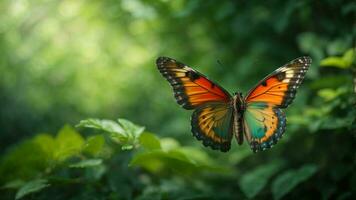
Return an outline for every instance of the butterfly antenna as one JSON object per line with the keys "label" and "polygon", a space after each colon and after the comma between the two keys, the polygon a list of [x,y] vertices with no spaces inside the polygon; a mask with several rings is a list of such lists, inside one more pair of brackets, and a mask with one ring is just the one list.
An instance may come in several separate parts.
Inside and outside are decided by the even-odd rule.
{"label": "butterfly antenna", "polygon": [[223,67],[222,62],[221,64],[220,60],[217,60],[217,63],[222,67]]}

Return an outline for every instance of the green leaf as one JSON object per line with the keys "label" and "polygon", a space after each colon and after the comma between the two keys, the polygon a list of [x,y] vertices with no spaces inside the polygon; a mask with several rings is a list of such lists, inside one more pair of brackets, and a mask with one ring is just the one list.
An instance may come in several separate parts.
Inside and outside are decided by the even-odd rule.
{"label": "green leaf", "polygon": [[92,128],[104,131],[108,133],[109,133],[110,139],[115,142],[121,144],[123,150],[127,150],[132,149],[137,146],[138,142],[139,135],[144,131],[144,127],[140,126],[137,125],[127,120],[123,119],[118,119],[118,123],[115,122],[111,120],[88,119],[87,120],[83,120],[76,126],[79,127],[83,127]]}
{"label": "green leaf", "polygon": [[90,119],[86,119],[88,120],[81,120],[80,123],[75,127],[83,127],[96,129],[108,133],[111,140],[117,143],[122,143],[123,141],[127,141],[128,135],[126,134],[124,129],[119,124],[114,121],[110,120]]}
{"label": "green leaf", "polygon": [[317,171],[317,166],[313,164],[309,164],[302,166],[300,169],[296,170],[289,170],[281,174],[273,181],[272,186],[272,191],[273,195],[276,200],[280,199],[287,194],[300,183],[306,180],[316,173]]}
{"label": "green leaf", "polygon": [[40,134],[36,136],[33,138],[33,142],[40,147],[45,157],[44,160],[46,160],[48,163],[54,160],[54,156],[56,149],[56,142],[54,138],[51,135],[47,134]]}
{"label": "green leaf", "polygon": [[329,57],[322,60],[321,59],[320,66],[328,67],[331,66],[341,68],[347,68],[348,66],[346,62],[344,62],[344,60],[342,58],[334,56],[335,57]]}
{"label": "green leaf", "polygon": [[356,55],[355,54],[356,49],[350,49],[344,53],[343,57],[342,57],[344,61],[347,65],[349,68],[352,65],[355,60]]}
{"label": "green leaf", "polygon": [[141,126],[139,126],[125,119],[121,119],[122,118],[118,119],[119,124],[123,127],[123,128],[127,137],[122,143],[123,143],[122,150],[130,150],[137,146],[139,142],[139,138],[145,128]]}
{"label": "green leaf", "polygon": [[280,170],[283,165],[283,163],[279,161],[278,161],[267,164],[265,164],[254,169],[243,175],[239,183],[241,189],[248,198],[252,198],[256,196],[266,185],[271,177]]}
{"label": "green leaf", "polygon": [[25,196],[31,193],[37,192],[40,191],[45,188],[49,186],[51,186],[50,185],[46,179],[37,179],[39,180],[35,180],[28,182],[24,185],[17,191],[15,199],[20,199]]}
{"label": "green leaf", "polygon": [[173,138],[169,138],[167,137],[165,138],[161,138],[160,140],[161,148],[165,151],[167,151],[179,148],[180,146],[179,142]]}
{"label": "green leaf", "polygon": [[144,131],[145,127],[139,126],[133,123],[132,122],[125,119],[119,118],[121,119],[118,119],[119,124],[121,125],[127,134],[132,137],[138,138],[143,131]]}
{"label": "green leaf", "polygon": [[97,166],[102,164],[103,160],[101,159],[86,159],[88,160],[84,160],[74,164],[69,165],[69,167],[74,168],[84,168]]}
{"label": "green leaf", "polygon": [[54,156],[56,160],[61,161],[62,161],[68,158],[76,155],[79,154],[84,146],[84,141],[83,137],[72,128],[66,124],[59,132],[55,140],[56,140],[56,149],[55,154]]}
{"label": "green leaf", "polygon": [[320,66],[329,67],[329,66],[334,67],[336,67],[344,69],[351,67],[352,63],[353,63],[355,58],[355,54],[354,49],[349,49],[351,50],[346,51],[342,57],[340,57],[334,56],[323,59],[320,63]]}
{"label": "green leaf", "polygon": [[24,181],[20,179],[15,179],[17,180],[13,180],[9,182],[8,182],[3,186],[2,187],[2,188],[9,189],[15,189],[19,188],[25,184],[25,182]]}
{"label": "green leaf", "polygon": [[155,173],[159,172],[163,169],[164,165],[165,164],[163,159],[165,156],[165,152],[164,152],[160,150],[155,150],[153,151],[145,152],[134,155],[134,156],[130,162],[129,166],[139,166],[151,172]]}
{"label": "green leaf", "polygon": [[153,173],[160,173],[170,171],[172,171],[185,174],[189,174],[203,172],[205,171],[223,173],[230,172],[228,167],[222,167],[217,165],[210,159],[206,153],[196,149],[193,150],[189,148],[181,148],[168,151],[158,149],[149,151],[145,151],[134,156],[130,163],[130,166],[139,166]]}
{"label": "green leaf", "polygon": [[130,150],[134,148],[135,147],[131,144],[123,144],[121,148],[123,150]]}
{"label": "green leaf", "polygon": [[146,132],[144,132],[140,137],[139,139],[140,143],[141,146],[146,149],[149,150],[161,149],[161,145],[159,140],[154,134]]}
{"label": "green leaf", "polygon": [[327,89],[329,88],[322,89],[318,91],[318,95],[324,99],[324,100],[329,101],[333,100],[343,94],[347,92],[347,89],[343,87],[342,88],[334,89]]}
{"label": "green leaf", "polygon": [[96,129],[111,133],[126,134],[123,132],[125,132],[123,128],[117,123],[115,121],[109,120],[92,119],[88,119],[86,120],[81,120],[80,123],[75,127],[83,127]]}
{"label": "green leaf", "polygon": [[24,179],[22,180],[30,179],[43,171],[48,167],[47,156],[39,145],[31,139],[29,139],[17,145],[16,148],[11,148],[7,154],[1,158],[0,167],[0,173],[1,179],[5,181],[5,182],[10,181],[16,179]]}
{"label": "green leaf", "polygon": [[96,156],[103,152],[104,147],[105,143],[105,140],[103,136],[101,135],[96,135],[88,138],[84,147],[83,151],[90,154],[94,156]]}

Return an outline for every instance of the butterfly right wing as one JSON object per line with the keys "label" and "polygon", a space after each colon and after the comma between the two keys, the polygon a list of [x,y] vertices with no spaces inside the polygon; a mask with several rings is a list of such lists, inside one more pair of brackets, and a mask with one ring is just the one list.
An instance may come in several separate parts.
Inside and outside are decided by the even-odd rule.
{"label": "butterfly right wing", "polygon": [[273,146],[282,136],[285,130],[286,122],[286,118],[282,109],[288,107],[292,102],[295,97],[298,88],[301,84],[308,69],[312,61],[310,57],[300,57],[279,68],[258,83],[248,94],[245,99],[246,106],[246,110],[244,114],[244,127],[246,139],[249,141],[251,147],[254,152],[265,150]]}
{"label": "butterfly right wing", "polygon": [[248,93],[244,101],[248,104],[256,102],[265,102],[273,105],[279,108],[287,108],[292,102],[295,97],[297,90],[301,84],[310,65],[312,61],[310,57],[305,56],[295,59],[281,67],[276,70],[261,81],[251,90]]}
{"label": "butterfly right wing", "polygon": [[223,102],[211,102],[197,108],[193,113],[191,121],[192,130],[193,134],[198,140],[202,140],[204,146],[208,146],[215,150],[219,150],[225,152],[229,150],[233,133],[233,108],[231,104],[227,104]]}
{"label": "butterfly right wing", "polygon": [[169,82],[173,89],[176,100],[179,105],[186,109],[194,109],[208,102],[223,102],[228,103],[231,97],[229,93],[221,87],[200,73],[187,66],[186,65],[171,58],[165,57],[160,57],[156,60],[156,64],[160,72]]}
{"label": "butterfly right wing", "polygon": [[286,120],[285,114],[281,109],[276,107],[272,104],[265,103],[259,102],[253,102],[255,103],[250,103],[244,114],[244,118],[243,122],[244,132],[246,138],[250,145],[251,149],[255,152],[262,151],[272,147],[274,145],[275,145],[285,132]]}

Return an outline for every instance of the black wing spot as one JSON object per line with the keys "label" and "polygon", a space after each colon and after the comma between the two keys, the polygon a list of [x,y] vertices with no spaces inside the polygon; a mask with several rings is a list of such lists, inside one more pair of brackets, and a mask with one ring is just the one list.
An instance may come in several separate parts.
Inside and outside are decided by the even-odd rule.
{"label": "black wing spot", "polygon": [[281,72],[277,74],[276,77],[278,80],[279,81],[281,81],[285,79],[286,75],[286,73],[285,72]]}
{"label": "black wing spot", "polygon": [[195,81],[196,79],[201,78],[199,77],[201,76],[196,73],[192,71],[188,71],[187,70],[186,75],[191,81]]}
{"label": "black wing spot", "polygon": [[263,80],[261,84],[264,86],[267,86],[267,82],[264,80],[264,82]]}

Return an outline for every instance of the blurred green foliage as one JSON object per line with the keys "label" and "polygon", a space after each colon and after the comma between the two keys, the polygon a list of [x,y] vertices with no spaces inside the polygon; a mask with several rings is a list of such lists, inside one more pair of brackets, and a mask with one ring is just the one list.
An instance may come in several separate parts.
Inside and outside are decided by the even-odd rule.
{"label": "blurred green foliage", "polygon": [[[269,1],[157,0],[84,1],[56,0],[5,0],[0,2],[0,131],[0,177],[1,199],[110,199],[301,199],[354,199],[356,195],[355,151],[356,141],[356,91],[355,34],[356,3],[350,0],[296,1]],[[232,92],[239,91],[246,92],[258,81],[278,67],[301,55],[312,56],[313,63],[292,105],[286,110],[288,123],[285,136],[276,147],[264,152],[253,154],[247,145],[237,146],[233,141],[233,148],[225,154],[205,148],[191,136],[189,117],[190,113],[176,106],[170,87],[155,68],[155,58],[162,55],[170,56],[184,62],[207,75]],[[115,119],[119,116],[125,118],[114,121],[105,119]],[[72,127],[79,122],[77,129]],[[146,127],[139,126],[129,120]]]}

